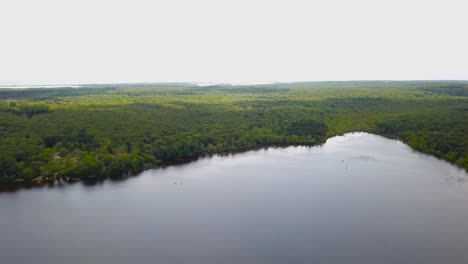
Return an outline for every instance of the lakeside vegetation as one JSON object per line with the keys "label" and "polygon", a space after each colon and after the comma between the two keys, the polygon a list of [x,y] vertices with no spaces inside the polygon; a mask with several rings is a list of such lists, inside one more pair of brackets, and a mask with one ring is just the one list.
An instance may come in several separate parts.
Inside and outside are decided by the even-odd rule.
{"label": "lakeside vegetation", "polygon": [[116,178],[160,165],[190,160],[203,155],[244,150],[267,146],[302,145],[313,145],[321,143],[332,136],[354,131],[363,131],[401,139],[413,148],[447,160],[468,170],[468,82],[452,81],[382,82],[323,82],[241,86],[218,85],[214,86],[106,85],[79,88],[27,89],[0,89],[0,186],[40,183],[58,179],[79,180],[97,180],[110,177]]}

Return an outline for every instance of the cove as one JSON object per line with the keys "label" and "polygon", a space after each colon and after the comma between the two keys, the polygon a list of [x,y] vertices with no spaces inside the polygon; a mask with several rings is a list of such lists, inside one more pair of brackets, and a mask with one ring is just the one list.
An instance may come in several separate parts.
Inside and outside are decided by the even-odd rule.
{"label": "cove", "polygon": [[467,263],[468,256],[468,176],[465,171],[444,161],[413,150],[401,142],[366,133],[352,133],[331,138],[322,146],[302,147],[272,148],[224,156],[206,157],[190,163],[145,171],[125,181],[107,181],[91,186],[80,183],[0,193],[0,259],[2,263]]}

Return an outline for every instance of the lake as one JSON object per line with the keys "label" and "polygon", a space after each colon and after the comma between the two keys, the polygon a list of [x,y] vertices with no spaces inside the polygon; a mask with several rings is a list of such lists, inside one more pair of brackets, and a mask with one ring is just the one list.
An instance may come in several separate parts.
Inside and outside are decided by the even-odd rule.
{"label": "lake", "polygon": [[329,139],[323,146],[272,148],[225,156],[206,157],[190,163],[149,170],[123,181],[109,181],[90,186],[79,183],[0,193],[0,263],[6,263],[201,263],[348,263],[468,263],[468,176],[465,171],[442,160],[414,151],[401,142],[366,133],[354,133]]}

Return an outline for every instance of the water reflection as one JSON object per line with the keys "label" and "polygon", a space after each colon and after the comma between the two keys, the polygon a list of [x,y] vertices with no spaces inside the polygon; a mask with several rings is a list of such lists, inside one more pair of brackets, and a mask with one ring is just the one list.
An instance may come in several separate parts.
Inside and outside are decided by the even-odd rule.
{"label": "water reflection", "polygon": [[291,147],[253,151],[232,155],[206,157],[190,163],[149,170],[130,178],[117,181],[82,182],[73,184],[63,183],[11,193],[0,193],[0,233],[0,255],[3,263],[296,263],[462,263],[468,259],[468,192],[466,172],[445,162],[414,151],[400,142],[364,133],[357,133],[331,139],[321,147]]}

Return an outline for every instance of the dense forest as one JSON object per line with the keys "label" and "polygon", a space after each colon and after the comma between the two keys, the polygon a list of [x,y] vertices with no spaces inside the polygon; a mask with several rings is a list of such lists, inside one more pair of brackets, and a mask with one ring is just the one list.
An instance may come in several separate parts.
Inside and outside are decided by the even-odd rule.
{"label": "dense forest", "polygon": [[37,184],[59,180],[98,180],[106,178],[117,178],[146,169],[171,163],[188,161],[203,155],[238,151],[270,146],[301,145],[313,145],[323,143],[329,137],[353,131],[364,131],[400,139],[415,149],[431,154],[468,169],[468,82],[452,81],[438,81],[382,82],[323,82],[241,86],[219,85],[201,87],[194,85],[99,85],[78,88],[26,89],[0,89],[0,186]]}

